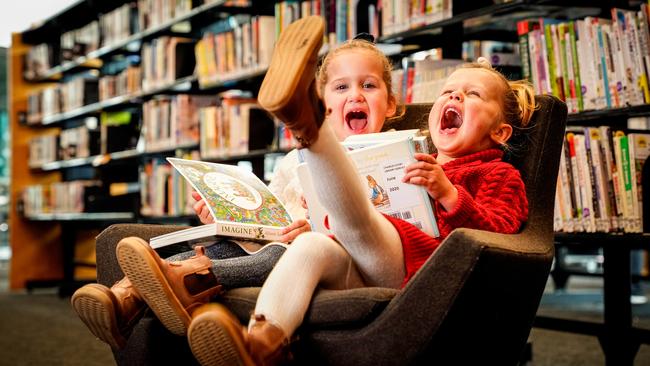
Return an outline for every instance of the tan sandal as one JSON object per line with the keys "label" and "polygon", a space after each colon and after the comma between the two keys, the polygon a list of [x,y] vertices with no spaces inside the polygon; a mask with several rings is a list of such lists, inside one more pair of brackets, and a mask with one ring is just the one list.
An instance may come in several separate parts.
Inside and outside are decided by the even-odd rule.
{"label": "tan sandal", "polygon": [[146,309],[146,305],[139,294],[132,286],[131,282],[125,277],[110,288],[99,284],[88,284],[76,290],[71,299],[71,304],[77,314],[95,336],[115,349],[124,348],[134,326],[144,313]]}
{"label": "tan sandal", "polygon": [[275,45],[270,65],[260,88],[258,96],[258,101],[262,107],[284,122],[291,131],[301,147],[309,147],[317,138],[319,128],[324,120],[324,107],[316,92],[315,77],[319,51],[323,42],[325,24],[323,18],[319,16],[310,16],[299,19],[287,26],[282,32]]}
{"label": "tan sandal", "polygon": [[211,303],[203,306],[196,310],[188,331],[188,342],[195,357],[202,366],[228,366],[232,365],[243,366],[251,366],[256,365],[248,352],[248,341],[245,329],[236,317],[221,304]]}
{"label": "tan sandal", "polygon": [[217,281],[211,270],[212,262],[204,253],[204,248],[200,246],[195,247],[196,255],[188,259],[176,262],[164,261],[142,238],[130,237],[120,241],[116,248],[118,261],[122,269],[146,302],[164,326],[171,332],[177,335],[185,335],[191,320],[191,313],[200,306],[208,302],[222,291],[222,287]]}
{"label": "tan sandal", "polygon": [[266,320],[265,316],[259,314],[251,316],[253,323],[248,331],[230,311],[221,304],[211,303],[201,307],[194,313],[192,322],[188,331],[188,341],[195,358],[204,366],[225,366],[229,365],[248,366],[254,365],[263,366],[281,365],[292,359],[289,339],[280,327]]}

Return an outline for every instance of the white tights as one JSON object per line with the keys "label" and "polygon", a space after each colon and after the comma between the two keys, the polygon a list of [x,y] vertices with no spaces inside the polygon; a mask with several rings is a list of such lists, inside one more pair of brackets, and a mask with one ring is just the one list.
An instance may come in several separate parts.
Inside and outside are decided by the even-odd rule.
{"label": "white tights", "polygon": [[265,315],[268,320],[281,328],[290,337],[302,321],[317,286],[329,289],[346,289],[366,286],[399,287],[405,275],[402,247],[398,233],[392,224],[374,208],[352,162],[326,121],[320,129],[318,140],[305,152],[305,158],[309,167],[319,199],[328,213],[330,226],[338,242],[325,235],[313,232],[300,235],[289,247],[271,272],[263,286],[254,313]]}

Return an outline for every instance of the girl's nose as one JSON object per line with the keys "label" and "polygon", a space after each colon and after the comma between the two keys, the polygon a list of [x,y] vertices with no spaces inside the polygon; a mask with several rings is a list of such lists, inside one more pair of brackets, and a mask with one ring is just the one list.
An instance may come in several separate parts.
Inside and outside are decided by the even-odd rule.
{"label": "girl's nose", "polygon": [[362,102],[364,99],[363,93],[362,93],[360,88],[352,88],[348,97],[348,102]]}
{"label": "girl's nose", "polygon": [[462,102],[464,99],[463,95],[462,93],[457,91],[453,91],[450,95],[450,99],[460,101],[458,102]]}

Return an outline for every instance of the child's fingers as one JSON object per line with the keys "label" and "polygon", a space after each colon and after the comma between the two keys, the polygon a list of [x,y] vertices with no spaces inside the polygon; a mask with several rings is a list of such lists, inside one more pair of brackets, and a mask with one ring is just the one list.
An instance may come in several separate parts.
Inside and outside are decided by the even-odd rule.
{"label": "child's fingers", "polygon": [[285,228],[283,231],[284,234],[280,240],[283,242],[288,243],[293,241],[300,234],[311,230],[309,223],[305,220],[299,219],[301,220],[297,220]]}
{"label": "child's fingers", "polygon": [[282,230],[282,233],[285,234],[289,232],[298,228],[299,228],[307,223],[307,221],[303,219],[300,219],[293,222],[287,226]]}
{"label": "child's fingers", "polygon": [[197,201],[202,201],[202,199],[199,193],[195,191],[192,191],[191,194],[193,198]]}
{"label": "child's fingers", "polygon": [[419,161],[427,162],[431,164],[437,164],[437,160],[433,157],[433,155],[421,153],[415,153],[414,156],[415,159]]}
{"label": "child's fingers", "polygon": [[202,209],[205,205],[205,202],[201,200],[196,202],[195,202],[192,207],[197,215],[199,215]]}
{"label": "child's fingers", "polygon": [[204,206],[201,211],[199,215],[200,221],[204,224],[209,224],[214,222],[214,220],[208,208]]}
{"label": "child's fingers", "polygon": [[[411,169],[407,169],[406,174],[402,177],[402,182],[407,183],[412,183],[413,178],[420,177],[424,177],[422,178],[427,179],[432,176],[433,166],[431,165],[421,167],[411,167]],[[420,163],[415,163],[418,164]]]}

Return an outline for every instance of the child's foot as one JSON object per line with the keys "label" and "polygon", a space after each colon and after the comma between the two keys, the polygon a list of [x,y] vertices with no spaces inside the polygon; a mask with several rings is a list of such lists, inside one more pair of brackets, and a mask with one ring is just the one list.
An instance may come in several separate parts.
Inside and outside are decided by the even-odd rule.
{"label": "child's foot", "polygon": [[217,281],[211,270],[212,264],[209,258],[205,256],[203,247],[195,247],[196,255],[186,260],[175,262],[169,262],[162,259],[157,254],[144,240],[134,237],[128,237],[118,243],[116,250],[119,263],[122,269],[146,302],[166,328],[171,332],[177,335],[185,335],[191,320],[190,314],[201,305],[206,303],[221,292],[222,287]]}
{"label": "child's foot", "polygon": [[265,319],[264,315],[253,315],[254,322],[248,331],[241,324],[237,318],[221,304],[211,303],[201,307],[194,313],[192,322],[188,331],[188,341],[194,355],[203,366],[212,365],[237,365],[241,366],[258,365],[280,365],[291,359],[291,354],[289,348],[289,341],[283,330]]}
{"label": "child's foot", "polygon": [[196,310],[188,330],[188,342],[195,357],[202,366],[214,365],[225,366],[233,365],[242,366],[251,366],[255,364],[248,352],[248,341],[245,329],[236,317],[226,309],[222,304],[210,303],[203,306]]}
{"label": "child's foot", "polygon": [[115,349],[123,348],[135,324],[142,316],[147,306],[138,293],[132,286],[129,280],[125,277],[110,288],[99,284],[89,284],[82,287],[75,292],[71,299],[71,303],[77,314],[95,336]]}
{"label": "child's foot", "polygon": [[309,147],[317,138],[319,128],[323,121],[324,115],[324,108],[316,92],[315,75],[319,51],[322,45],[324,33],[324,19],[319,16],[309,16],[298,20],[292,23],[284,29],[275,45],[270,65],[261,86],[258,97],[258,101],[262,107],[283,121],[292,132],[301,147]]}

